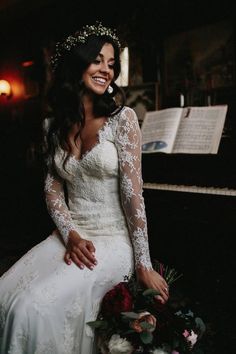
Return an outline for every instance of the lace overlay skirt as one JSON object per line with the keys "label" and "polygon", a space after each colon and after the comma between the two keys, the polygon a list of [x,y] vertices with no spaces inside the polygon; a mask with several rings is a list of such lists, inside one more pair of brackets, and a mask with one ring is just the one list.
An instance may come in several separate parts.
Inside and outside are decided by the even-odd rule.
{"label": "lace overlay skirt", "polygon": [[86,268],[81,270],[73,262],[69,267],[63,260],[65,248],[58,236],[53,234],[33,248],[5,273],[0,279],[0,354],[8,354],[92,354],[97,353],[93,330],[85,323],[96,319],[101,300],[105,293],[133,270],[133,252],[132,247],[120,237],[98,237],[90,238],[93,242],[96,249],[96,257],[99,263],[92,271]]}

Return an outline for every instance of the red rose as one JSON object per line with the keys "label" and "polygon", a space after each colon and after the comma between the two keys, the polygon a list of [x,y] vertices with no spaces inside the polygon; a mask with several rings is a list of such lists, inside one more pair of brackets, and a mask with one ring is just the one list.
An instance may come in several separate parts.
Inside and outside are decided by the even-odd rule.
{"label": "red rose", "polygon": [[106,293],[103,299],[101,307],[101,311],[104,316],[117,316],[122,312],[127,312],[132,310],[133,305],[132,296],[127,287],[127,285],[125,282],[121,282]]}

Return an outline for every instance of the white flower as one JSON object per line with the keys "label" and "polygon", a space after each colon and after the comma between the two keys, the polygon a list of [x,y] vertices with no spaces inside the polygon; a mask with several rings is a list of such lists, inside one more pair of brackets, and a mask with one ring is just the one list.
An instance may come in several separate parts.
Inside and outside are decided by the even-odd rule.
{"label": "white flower", "polygon": [[154,350],[149,353],[151,354],[169,354],[167,352],[160,348],[158,348],[154,349]]}
{"label": "white flower", "polygon": [[187,337],[186,338],[187,341],[190,342],[192,348],[194,346],[197,341],[197,337],[199,336],[195,333],[194,332],[192,329],[191,332],[189,336]]}
{"label": "white flower", "polygon": [[121,338],[120,335],[114,334],[111,338],[108,344],[109,352],[111,354],[129,354],[132,352],[133,348],[130,342],[125,339],[126,338]]}

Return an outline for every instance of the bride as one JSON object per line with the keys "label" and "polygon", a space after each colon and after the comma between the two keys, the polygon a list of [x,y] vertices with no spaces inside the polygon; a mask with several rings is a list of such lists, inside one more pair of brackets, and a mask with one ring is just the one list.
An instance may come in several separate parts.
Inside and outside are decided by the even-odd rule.
{"label": "bride", "polygon": [[153,288],[159,291],[158,301],[165,303],[168,299],[168,287],[166,282],[152,267],[149,252],[145,209],[142,193],[140,131],[136,115],[132,109],[116,103],[115,98],[120,90],[115,83],[120,71],[120,42],[115,32],[99,23],[85,27],[56,45],[55,54],[52,58],[53,80],[48,96],[48,100],[52,118],[46,119],[45,130],[47,173],[45,181],[45,192],[47,208],[56,226],[55,231],[46,239],[32,249],[10,268],[0,279],[0,353],[5,354],[84,354],[97,353],[93,330],[85,323],[96,319],[102,298],[107,291],[122,280],[135,269],[139,281],[146,287]]}

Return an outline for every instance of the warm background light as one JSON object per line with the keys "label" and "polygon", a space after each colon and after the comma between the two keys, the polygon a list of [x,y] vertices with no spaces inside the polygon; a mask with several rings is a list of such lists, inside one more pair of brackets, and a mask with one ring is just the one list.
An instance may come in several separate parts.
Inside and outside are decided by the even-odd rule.
{"label": "warm background light", "polygon": [[4,95],[9,96],[11,95],[11,87],[8,81],[4,80],[0,80],[0,95]]}
{"label": "warm background light", "polygon": [[30,61],[25,61],[21,63],[22,67],[26,67],[24,68],[32,66],[34,63],[32,60],[28,60]]}

